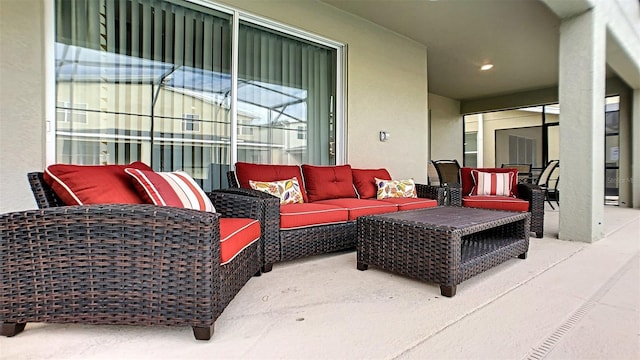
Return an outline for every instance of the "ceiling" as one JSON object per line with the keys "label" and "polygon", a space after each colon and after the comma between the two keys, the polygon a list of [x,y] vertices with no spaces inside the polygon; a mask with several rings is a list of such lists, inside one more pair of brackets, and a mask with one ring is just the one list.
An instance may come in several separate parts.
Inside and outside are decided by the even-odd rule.
{"label": "ceiling", "polygon": [[[560,19],[539,0],[405,0],[401,1],[379,0],[321,0],[328,4],[363,18],[425,45],[427,50],[429,92],[459,100],[466,100],[556,86],[558,82],[558,59]],[[488,71],[480,71],[479,67],[486,63],[494,63],[494,68]]]}

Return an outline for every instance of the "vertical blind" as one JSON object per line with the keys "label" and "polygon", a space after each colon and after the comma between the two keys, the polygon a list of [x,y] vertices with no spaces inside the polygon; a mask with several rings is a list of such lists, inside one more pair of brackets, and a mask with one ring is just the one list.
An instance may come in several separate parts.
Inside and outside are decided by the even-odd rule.
{"label": "vertical blind", "polygon": [[[56,0],[56,91],[57,105],[56,138],[56,158],[58,162],[85,164],[127,163],[140,159],[160,171],[186,170],[207,190],[226,186],[225,177],[232,151],[237,151],[239,160],[267,163],[293,163],[334,164],[331,145],[335,140],[334,110],[336,50],[243,21],[239,30],[238,94],[231,94],[232,15],[184,1],[136,0]],[[230,134],[231,96],[237,96],[238,134]],[[237,150],[230,147],[232,135],[238,137]]]}

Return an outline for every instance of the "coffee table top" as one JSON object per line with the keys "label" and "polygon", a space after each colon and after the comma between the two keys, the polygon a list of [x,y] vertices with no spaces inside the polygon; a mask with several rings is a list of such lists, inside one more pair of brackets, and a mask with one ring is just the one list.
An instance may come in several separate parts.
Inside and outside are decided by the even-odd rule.
{"label": "coffee table top", "polygon": [[382,220],[388,220],[392,222],[401,223],[418,224],[430,227],[456,229],[464,229],[490,223],[496,224],[496,222],[507,223],[524,219],[528,216],[528,213],[523,213],[462,207],[446,206],[415,210],[401,211],[397,212],[366,216],[366,218],[376,218]]}

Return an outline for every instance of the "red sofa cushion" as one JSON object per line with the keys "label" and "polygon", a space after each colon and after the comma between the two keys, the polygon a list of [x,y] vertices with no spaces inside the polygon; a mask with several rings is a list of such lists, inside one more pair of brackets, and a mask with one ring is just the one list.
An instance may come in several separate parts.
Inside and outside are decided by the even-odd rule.
{"label": "red sofa cushion", "polygon": [[225,264],[231,261],[244,249],[260,239],[261,232],[259,220],[244,218],[220,218],[220,238],[221,260],[221,264]]}
{"label": "red sofa cushion", "polygon": [[346,198],[336,199],[322,200],[317,203],[322,204],[332,205],[348,209],[349,213],[348,219],[351,221],[356,220],[359,216],[378,214],[392,212],[396,212],[399,207],[395,204],[376,200],[368,199]]}
{"label": "red sofa cushion", "polygon": [[514,176],[512,178],[512,184],[511,188],[514,196],[518,197],[517,186],[517,169],[509,168],[480,168],[462,167],[460,170],[460,178],[462,189],[462,196],[468,196],[472,192],[474,185],[474,181],[470,171],[477,170],[482,172],[495,173],[503,173],[514,172]]}
{"label": "red sofa cushion", "polygon": [[350,165],[330,166],[324,166],[302,165],[302,171],[304,176],[308,199],[311,202],[328,199],[347,198],[357,198],[353,184],[352,171]]}
{"label": "red sofa cushion", "polygon": [[397,205],[399,211],[411,210],[435,207],[438,205],[437,200],[422,198],[385,198],[378,201],[391,203]]}
{"label": "red sofa cushion", "polygon": [[348,222],[348,210],[337,206],[314,203],[305,203],[301,204],[288,204],[280,206],[280,229],[290,229],[301,228],[318,225],[340,223]]}
{"label": "red sofa cushion", "polygon": [[249,180],[269,182],[284,180],[296,177],[305,202],[309,201],[305,188],[301,171],[299,166],[295,165],[282,165],[260,164],[241,162],[237,162],[235,165],[235,172],[240,187],[250,189]]}
{"label": "red sofa cushion", "polygon": [[529,203],[528,201],[512,197],[502,196],[463,196],[462,200],[462,204],[464,207],[468,207],[488,209],[525,212],[529,210]]}
{"label": "red sofa cushion", "polygon": [[145,202],[138,193],[129,175],[125,173],[124,168],[132,168],[142,170],[153,171],[149,166],[141,162],[134,162],[127,165],[80,165],[58,164],[50,165],[45,171],[43,176],[45,181],[59,198],[67,205],[110,204],[141,204]]}
{"label": "red sofa cushion", "polygon": [[356,188],[358,194],[361,199],[376,198],[377,194],[377,186],[375,182],[375,178],[386,180],[390,180],[392,179],[390,175],[386,169],[380,168],[382,169],[352,169],[353,182]]}

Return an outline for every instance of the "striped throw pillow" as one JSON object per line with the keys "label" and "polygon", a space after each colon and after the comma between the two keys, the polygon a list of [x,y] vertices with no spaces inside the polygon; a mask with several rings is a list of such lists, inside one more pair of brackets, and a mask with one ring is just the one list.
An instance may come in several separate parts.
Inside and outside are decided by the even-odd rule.
{"label": "striped throw pillow", "polygon": [[162,172],[146,171],[127,167],[124,171],[134,179],[134,184],[140,195],[146,202],[161,206],[167,206],[185,208],[211,212],[216,211],[211,201],[200,187],[188,173],[180,171],[172,172]]}
{"label": "striped throw pillow", "polygon": [[514,174],[512,172],[504,173],[494,173],[482,172],[472,169],[471,174],[475,184],[470,195],[476,195],[485,196],[489,195],[504,196],[513,196],[512,190],[511,186]]}

